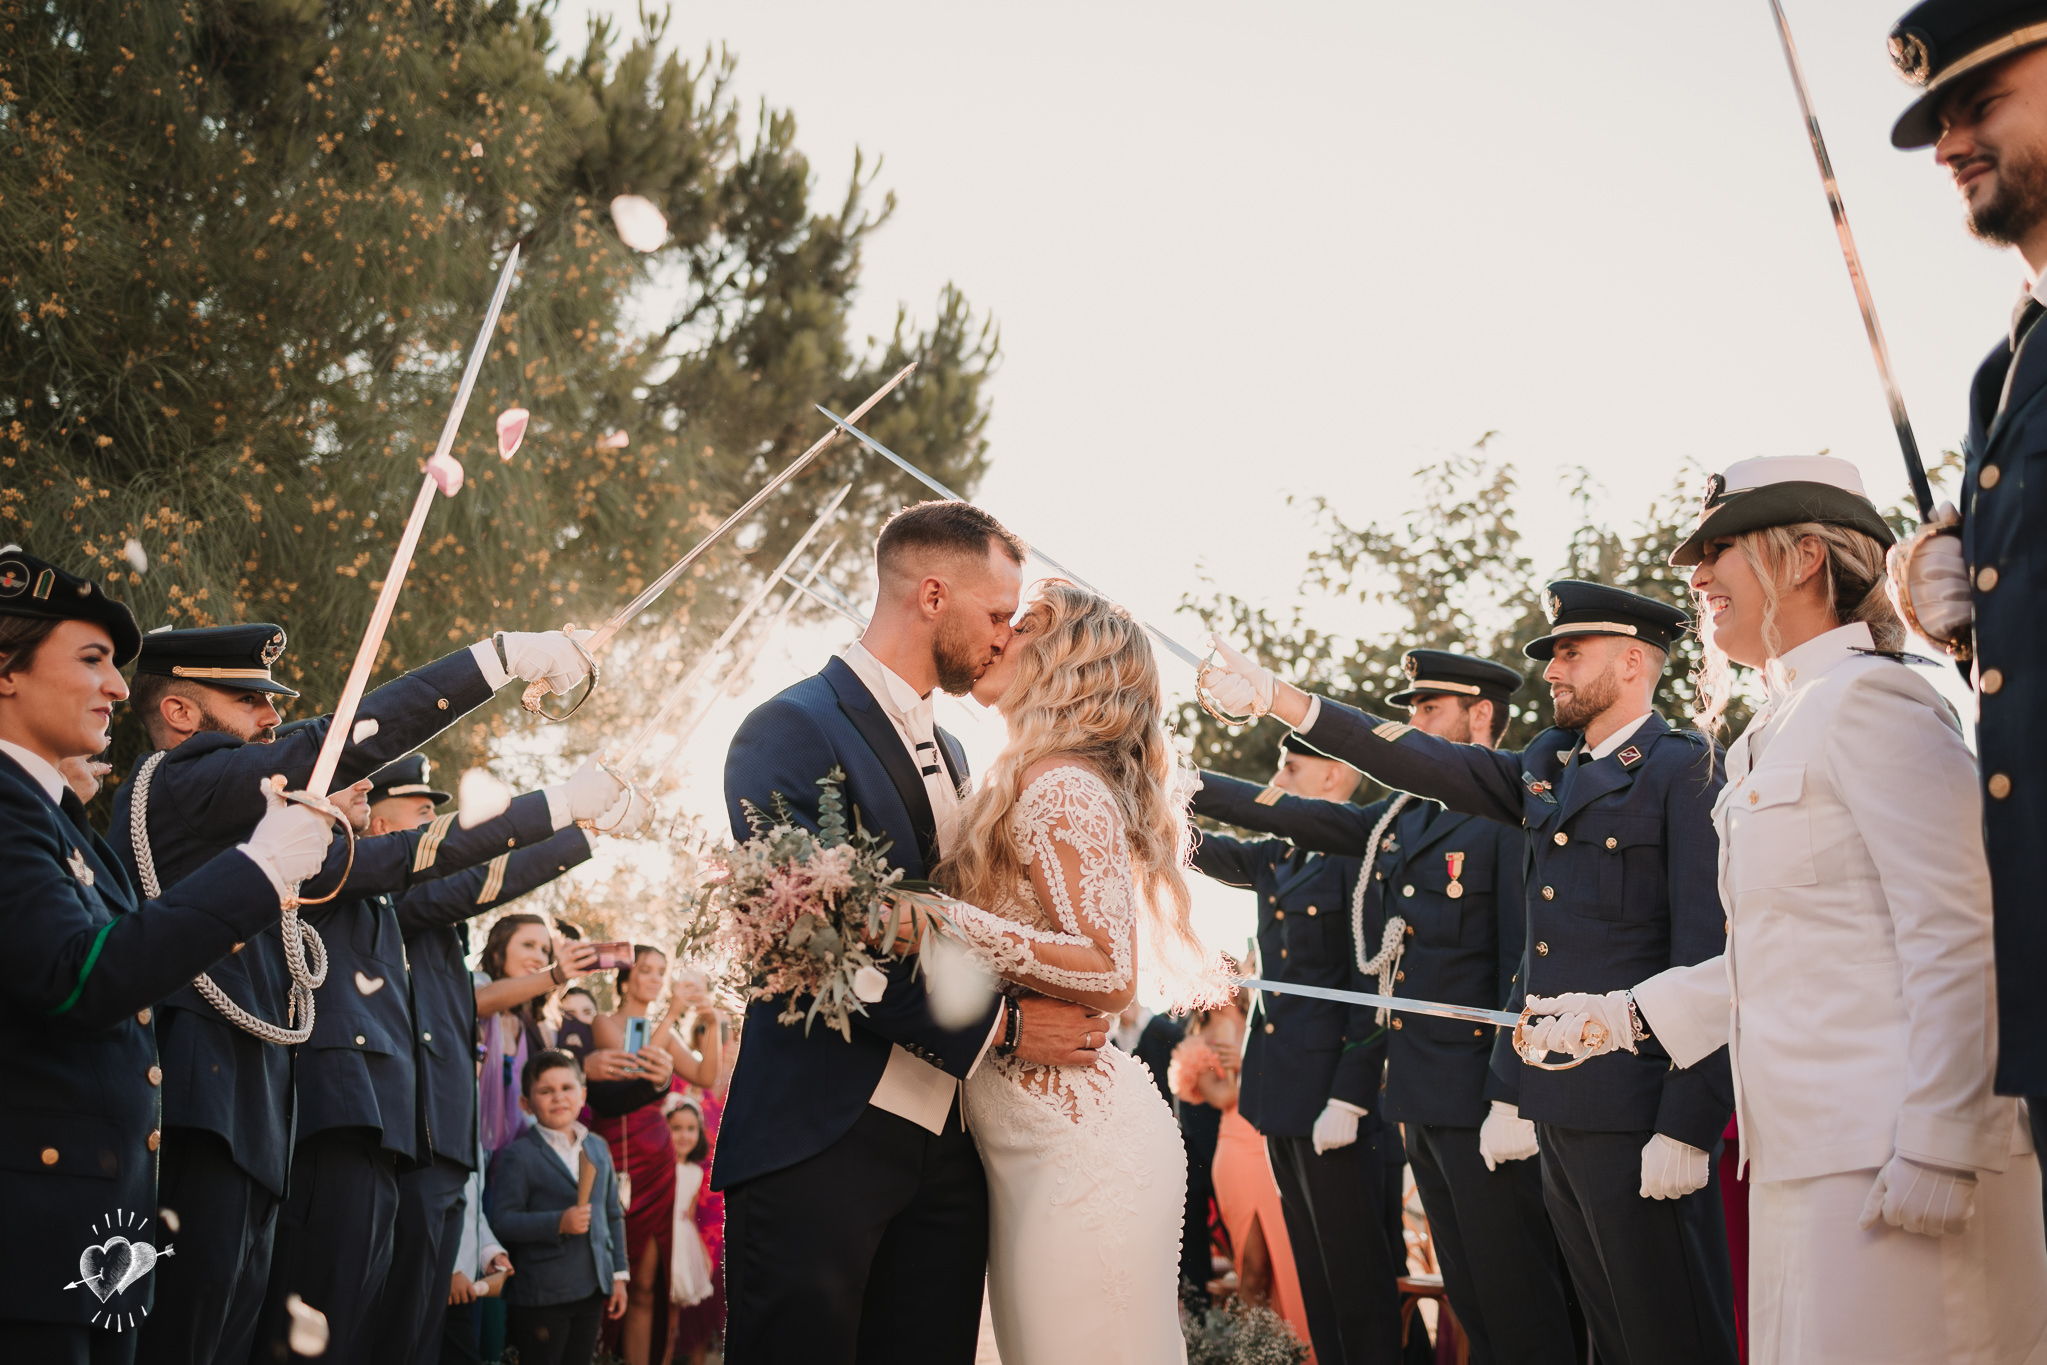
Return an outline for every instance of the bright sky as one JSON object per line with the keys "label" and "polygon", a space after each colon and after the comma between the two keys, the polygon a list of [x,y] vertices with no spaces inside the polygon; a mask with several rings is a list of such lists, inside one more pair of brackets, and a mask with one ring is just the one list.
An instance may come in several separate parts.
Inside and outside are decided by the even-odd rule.
{"label": "bright sky", "polygon": [[[1561,473],[1581,463],[1605,486],[1607,515],[1630,520],[1688,456],[1711,469],[1748,456],[1831,452],[1856,461],[1879,502],[1903,494],[1902,467],[1765,0],[1681,6],[1610,0],[1571,3],[1168,5],[683,0],[671,31],[684,52],[721,42],[737,54],[740,96],[792,109],[824,203],[841,196],[856,146],[885,158],[879,184],[899,195],[896,218],[869,242],[857,324],[885,337],[899,300],[927,321],[948,280],[1000,321],[1006,358],[993,385],[992,468],[976,499],[1147,618],[1165,622],[1201,564],[1227,591],[1283,603],[1299,578],[1304,521],[1287,497],[1326,495],[1354,522],[1408,508],[1414,469],[1497,429],[1491,451],[1520,467],[1532,552],[1548,568],[1568,531]],[[1895,153],[1886,134],[1909,93],[1890,71],[1883,41],[1904,0],[1785,0],[1907,400],[1928,457],[1961,441],[1968,377],[2005,326],[2022,282],[2019,261],[1967,238],[1951,186],[1925,153]],[[851,630],[797,632],[763,653],[754,688],[715,714],[694,740],[691,803],[715,812],[724,740],[748,705],[814,668]],[[1248,895],[1204,888],[1200,925],[1214,943],[1240,946],[1251,923]],[[558,31],[575,45],[585,13],[608,10],[630,32],[635,5],[563,0]],[[984,765],[1001,728],[941,709]]]}

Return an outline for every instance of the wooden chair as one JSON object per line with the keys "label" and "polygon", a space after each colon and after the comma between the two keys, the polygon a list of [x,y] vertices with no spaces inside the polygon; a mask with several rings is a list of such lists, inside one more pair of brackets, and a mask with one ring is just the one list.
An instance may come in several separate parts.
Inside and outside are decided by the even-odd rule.
{"label": "wooden chair", "polygon": [[1470,1344],[1448,1301],[1434,1249],[1432,1235],[1410,1172],[1403,1194],[1402,1220],[1408,1255],[1408,1273],[1397,1280],[1400,1303],[1400,1339],[1407,1340],[1412,1319],[1424,1301],[1433,1301],[1436,1307],[1436,1358],[1440,1365],[1469,1365]]}

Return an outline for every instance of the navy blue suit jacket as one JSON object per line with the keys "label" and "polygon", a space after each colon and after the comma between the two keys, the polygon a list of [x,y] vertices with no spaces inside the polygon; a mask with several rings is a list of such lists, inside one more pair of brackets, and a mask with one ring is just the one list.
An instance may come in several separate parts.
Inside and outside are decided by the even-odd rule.
{"label": "navy blue suit jacket", "polygon": [[[896,1044],[960,1079],[971,1069],[992,1029],[999,1001],[965,1029],[946,1030],[931,1017],[925,985],[907,957],[892,963],[885,995],[854,1016],[851,1042],[830,1029],[777,1024],[781,1001],[763,1000],[750,1005],[714,1160],[712,1187],[719,1190],[795,1164],[828,1148],[848,1131],[866,1107]],[[835,657],[820,671],[755,709],[742,724],[728,749],[725,790],[735,838],[749,836],[741,800],[769,812],[774,794],[781,793],[800,823],[815,828],[820,794],[815,783],[836,768],[845,773],[844,795],[864,826],[893,840],[889,858],[913,880],[926,877],[935,853],[935,820],[921,776],[886,713],[849,666]],[[963,788],[967,777],[965,754],[952,735],[936,730],[953,781]]]}

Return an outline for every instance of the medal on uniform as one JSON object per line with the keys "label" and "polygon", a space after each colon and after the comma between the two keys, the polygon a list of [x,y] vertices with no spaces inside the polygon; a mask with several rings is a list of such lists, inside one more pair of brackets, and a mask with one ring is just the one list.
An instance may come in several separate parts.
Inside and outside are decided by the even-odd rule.
{"label": "medal on uniform", "polygon": [[94,873],[79,850],[73,849],[67,860],[67,864],[73,876],[86,887],[91,888],[95,882]]}
{"label": "medal on uniform", "polygon": [[1446,895],[1453,899],[1461,898],[1465,892],[1460,879],[1466,856],[1464,852],[1451,852],[1446,855],[1446,864],[1450,880],[1446,888]]}

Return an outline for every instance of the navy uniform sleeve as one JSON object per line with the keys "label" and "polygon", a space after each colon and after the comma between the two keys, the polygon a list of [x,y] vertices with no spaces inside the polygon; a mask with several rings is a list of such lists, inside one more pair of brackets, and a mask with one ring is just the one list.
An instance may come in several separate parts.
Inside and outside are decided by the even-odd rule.
{"label": "navy uniform sleeve", "polygon": [[[545,793],[535,792],[517,796],[503,814],[463,830],[454,811],[443,815],[416,830],[358,838],[354,868],[350,871],[342,899],[401,893],[413,887],[482,864],[507,851],[549,840],[554,833]],[[317,883],[308,883],[304,895],[320,894],[330,887],[346,862],[346,843],[338,835]]]}
{"label": "navy uniform sleeve", "polygon": [[1520,756],[1472,744],[1447,741],[1425,733],[1405,722],[1382,719],[1322,696],[1313,731],[1299,732],[1319,749],[1354,766],[1389,787],[1438,801],[1449,809],[1516,826],[1525,823]]}
{"label": "navy uniform sleeve", "polygon": [[[1376,816],[1349,802],[1304,798],[1283,792],[1267,803],[1258,799],[1270,789],[1243,780],[1203,771],[1201,790],[1195,794],[1192,813],[1258,832],[1278,836],[1304,850],[1336,854],[1363,855]],[[1370,809],[1383,813],[1383,802]]]}
{"label": "navy uniform sleeve", "polygon": [[490,859],[487,863],[414,886],[396,901],[400,932],[408,939],[428,930],[451,926],[530,892],[592,857],[591,838],[581,828],[572,825],[551,837]]}
{"label": "navy uniform sleeve", "polygon": [[1252,888],[1259,865],[1283,860],[1294,851],[1281,840],[1249,841],[1216,832],[1197,830],[1191,854],[1192,867],[1199,873],[1223,884],[1241,888]]}
{"label": "navy uniform sleeve", "polygon": [[12,1009],[87,1032],[105,1030],[164,998],[278,919],[278,895],[263,870],[238,850],[221,854],[141,908],[102,920],[91,901],[96,896],[70,868],[78,847],[63,840],[64,818],[37,794],[15,783],[0,784],[0,849],[4,849],[8,893],[0,899],[0,934],[13,960],[0,989]]}
{"label": "navy uniform sleeve", "polygon": [[[1680,734],[1659,741],[1654,755],[1679,767],[1666,787],[1664,833],[1670,920],[1671,966],[1691,965],[1726,951],[1725,916],[1718,889],[1719,843],[1711,812],[1725,779],[1724,767],[1708,749]],[[1722,1136],[1734,1103],[1728,1054],[1724,1048],[1692,1068],[1670,1072],[1664,1083],[1655,1130],[1709,1152]]]}

